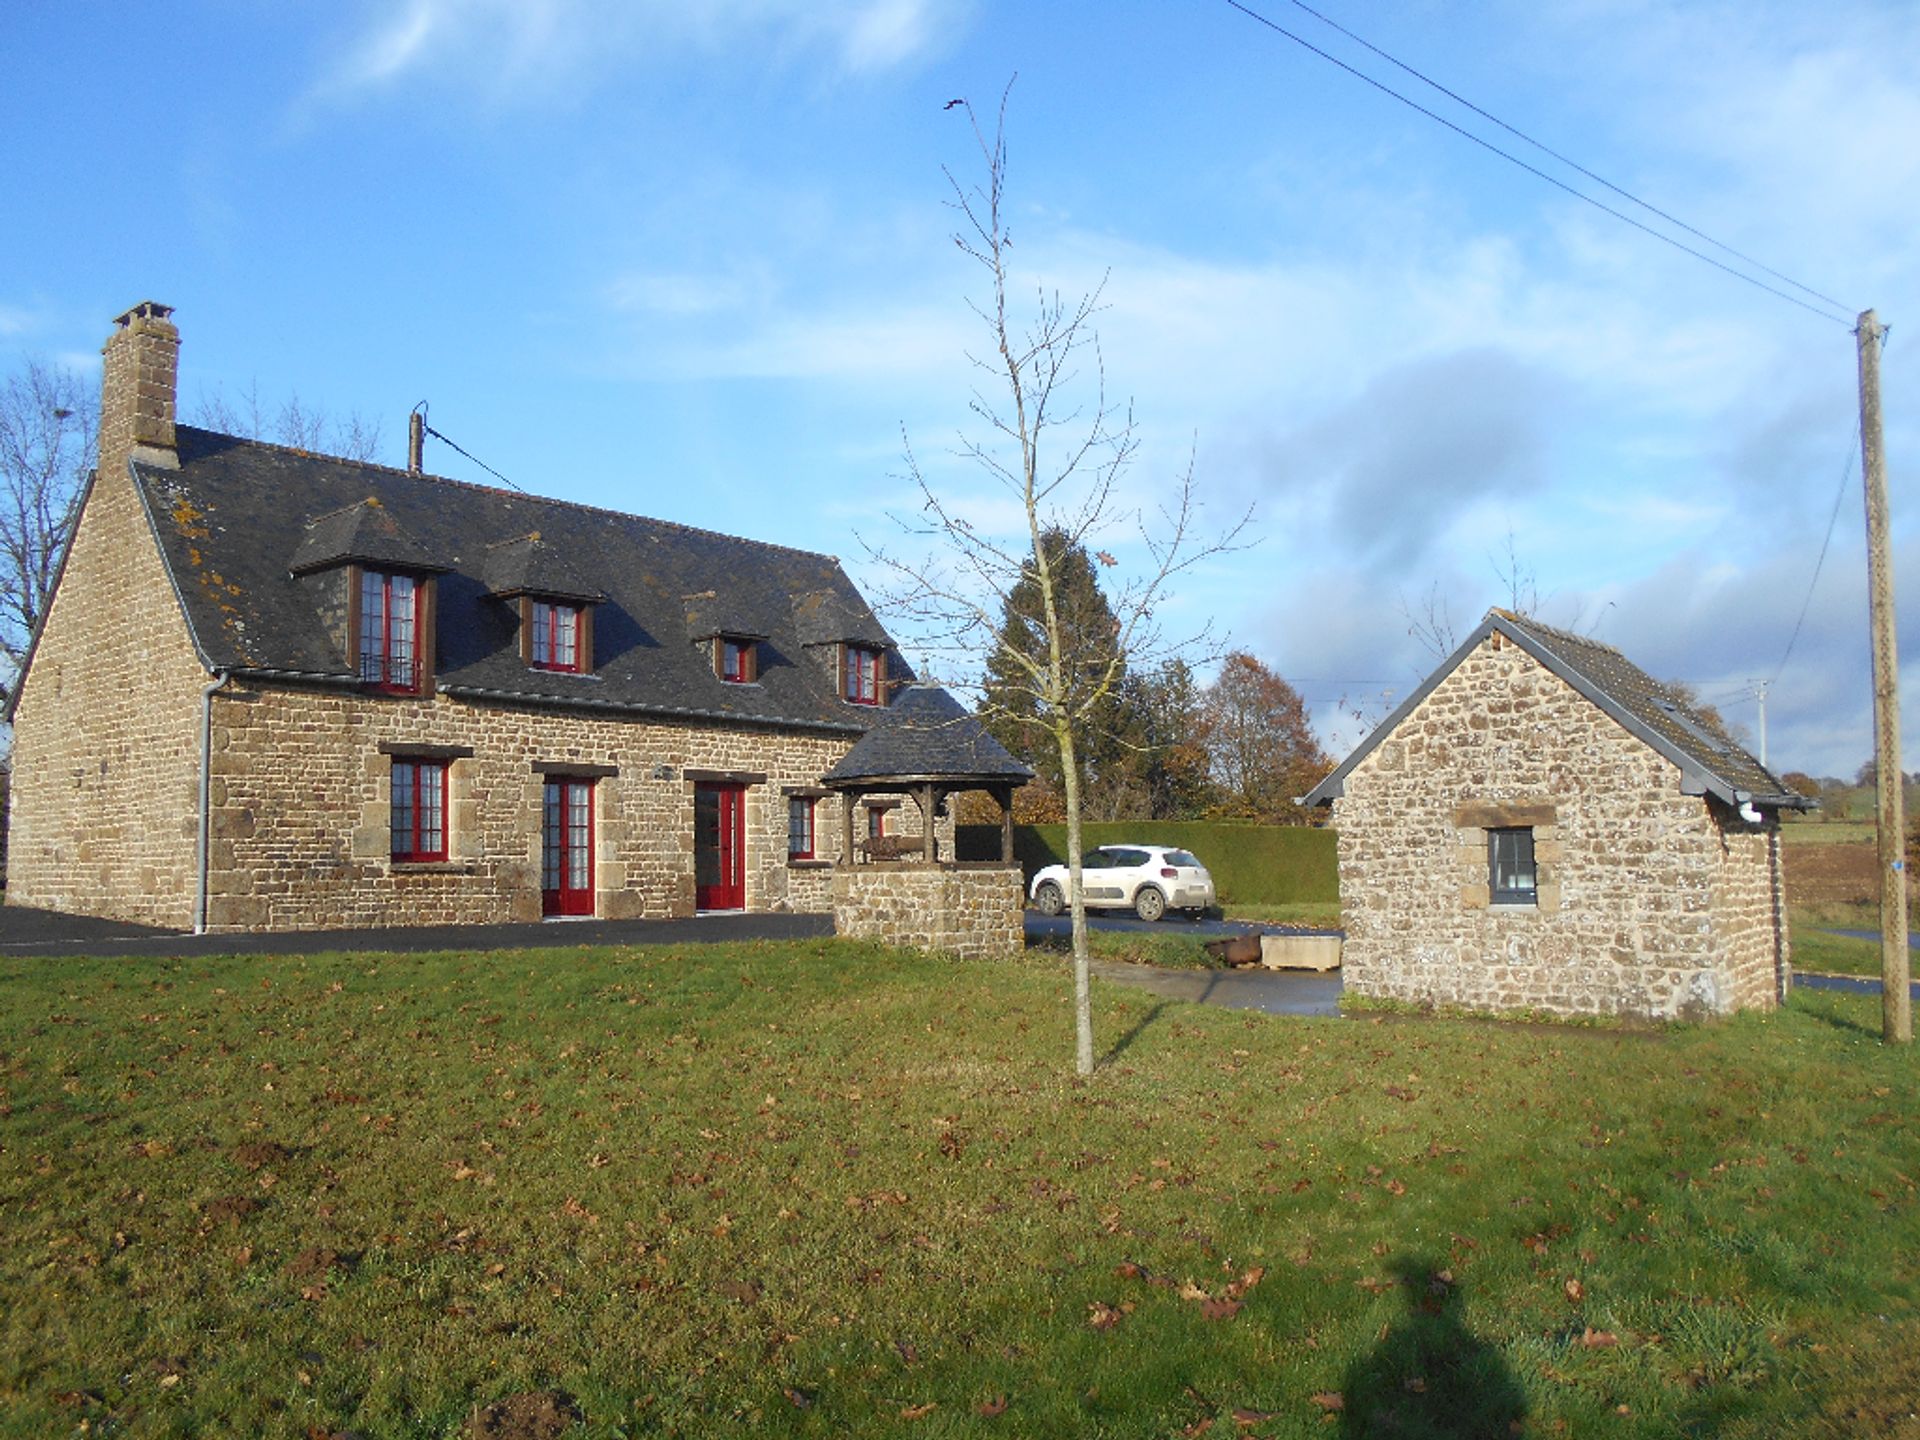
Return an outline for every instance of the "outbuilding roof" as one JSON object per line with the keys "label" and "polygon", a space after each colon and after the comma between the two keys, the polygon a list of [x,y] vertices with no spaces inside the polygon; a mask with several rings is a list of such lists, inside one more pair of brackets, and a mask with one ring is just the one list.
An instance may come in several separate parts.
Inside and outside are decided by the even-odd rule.
{"label": "outbuilding roof", "polygon": [[[254,442],[183,425],[177,428],[178,468],[132,463],[130,470],[207,669],[351,686],[358,681],[320,603],[326,567],[351,561],[437,574],[437,686],[445,693],[470,698],[562,704],[860,733],[887,712],[843,700],[830,664],[806,645],[821,643],[821,596],[847,639],[870,644],[886,635],[835,557],[619,512]],[[515,592],[594,601],[594,673],[578,675],[529,668],[519,654]],[[756,682],[731,685],[715,676],[706,638],[715,620],[744,625],[760,640]],[[896,655],[889,675],[912,679]]]}
{"label": "outbuilding roof", "polygon": [[1399,725],[1464,659],[1496,632],[1503,634],[1634,735],[1680,768],[1682,793],[1713,795],[1730,805],[1748,803],[1767,808],[1807,809],[1812,802],[1792,791],[1719,726],[1638,667],[1612,646],[1497,608],[1344,762],[1301,800],[1307,804],[1326,803],[1343,794],[1345,777]]}

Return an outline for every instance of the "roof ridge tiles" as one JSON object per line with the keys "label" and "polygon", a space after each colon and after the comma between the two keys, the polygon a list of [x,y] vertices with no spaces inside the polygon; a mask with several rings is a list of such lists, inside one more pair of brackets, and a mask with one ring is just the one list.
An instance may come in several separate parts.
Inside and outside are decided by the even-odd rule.
{"label": "roof ridge tiles", "polygon": [[234,435],[183,424],[177,428],[262,449],[273,450],[304,459],[323,461],[381,473],[405,481],[423,481],[467,490],[554,505],[623,520],[637,520],[686,533],[797,555],[830,560],[839,565],[839,557],[828,553],[737,535],[666,519],[555,496],[468,481],[423,471],[417,472],[400,467]]}

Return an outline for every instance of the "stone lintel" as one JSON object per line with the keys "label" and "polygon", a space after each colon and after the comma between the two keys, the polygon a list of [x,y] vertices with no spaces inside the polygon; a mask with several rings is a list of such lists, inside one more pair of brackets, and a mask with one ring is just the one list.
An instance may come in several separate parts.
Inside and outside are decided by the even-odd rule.
{"label": "stone lintel", "polygon": [[1466,803],[1454,807],[1453,823],[1456,828],[1498,829],[1539,827],[1556,824],[1557,818],[1556,807],[1550,804],[1492,803]]}
{"label": "stone lintel", "polygon": [[378,753],[399,759],[448,760],[474,757],[476,752],[472,745],[463,745],[399,742],[381,742],[376,746]]}
{"label": "stone lintel", "polygon": [[615,777],[620,773],[616,765],[565,761],[535,761],[531,762],[532,773],[545,776],[560,776],[586,779]]}
{"label": "stone lintel", "polygon": [[767,783],[768,775],[764,772],[701,769],[689,768],[682,773],[688,782],[739,785],[755,785]]}

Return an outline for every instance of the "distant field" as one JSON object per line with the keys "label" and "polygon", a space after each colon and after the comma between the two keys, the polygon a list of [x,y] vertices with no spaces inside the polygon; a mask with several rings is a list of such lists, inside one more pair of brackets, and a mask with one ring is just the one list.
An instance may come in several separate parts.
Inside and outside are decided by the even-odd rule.
{"label": "distant field", "polygon": [[1786,823],[1782,828],[1782,841],[1788,845],[1874,843],[1876,836],[1875,824],[1870,821],[1839,821],[1805,820]]}

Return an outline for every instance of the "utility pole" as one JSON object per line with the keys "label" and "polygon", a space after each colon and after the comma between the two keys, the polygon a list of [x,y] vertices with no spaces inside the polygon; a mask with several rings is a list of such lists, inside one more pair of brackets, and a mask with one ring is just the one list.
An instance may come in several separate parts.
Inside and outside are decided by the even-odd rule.
{"label": "utility pole", "polygon": [[1753,687],[1758,710],[1759,758],[1764,769],[1768,764],[1766,710],[1767,692],[1772,682],[1768,679],[1749,680]]}
{"label": "utility pole", "polygon": [[1897,652],[1879,382],[1879,358],[1884,332],[1872,309],[1859,314],[1857,330],[1863,471],[1869,557],[1870,605],[1874,683],[1875,750],[1883,992],[1883,1039],[1890,1043],[1911,1044],[1912,1033],[1906,879],[1904,857],[1903,778],[1900,755]]}

